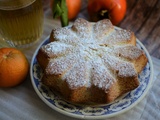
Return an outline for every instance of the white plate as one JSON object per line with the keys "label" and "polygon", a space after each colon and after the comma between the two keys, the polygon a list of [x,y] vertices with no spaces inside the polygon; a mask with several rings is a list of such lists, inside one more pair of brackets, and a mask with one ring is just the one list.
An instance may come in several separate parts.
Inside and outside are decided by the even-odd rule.
{"label": "white plate", "polygon": [[38,51],[41,46],[48,43],[49,39],[49,37],[47,37],[43,43],[39,46],[33,56],[30,69],[30,74],[32,83],[35,90],[38,95],[48,106],[61,113],[69,116],[77,118],[90,119],[100,119],[112,117],[118,115],[127,111],[133,107],[144,98],[150,87],[152,82],[153,72],[153,67],[152,62],[150,56],[145,48],[139,40],[137,40],[137,47],[138,47],[143,50],[147,56],[148,60],[148,62],[146,66],[139,76],[140,84],[138,88],[128,93],[119,99],[109,104],[97,106],[84,106],[76,105],[69,103],[65,101],[60,97],[52,93],[50,89],[49,89],[44,85],[42,84],[41,79],[43,74],[42,70],[37,62],[36,56]]}

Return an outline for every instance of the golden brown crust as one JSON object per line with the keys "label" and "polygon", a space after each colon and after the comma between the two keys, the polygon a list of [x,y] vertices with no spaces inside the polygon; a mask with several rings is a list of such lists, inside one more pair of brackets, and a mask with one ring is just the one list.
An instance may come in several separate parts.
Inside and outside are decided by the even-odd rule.
{"label": "golden brown crust", "polygon": [[49,62],[49,58],[50,59],[47,55],[48,54],[46,54],[40,49],[37,55],[37,57],[36,57],[39,64],[42,68],[44,71],[46,67]]}
{"label": "golden brown crust", "polygon": [[96,23],[91,23],[83,19],[77,19],[71,28],[62,28],[56,29],[51,32],[50,43],[41,47],[37,55],[37,59],[40,65],[44,71],[44,75],[42,79],[42,82],[49,87],[54,91],[56,91],[64,97],[68,101],[74,103],[93,104],[101,104],[108,103],[113,101],[120,96],[138,87],[139,84],[138,75],[143,69],[147,63],[147,58],[143,51],[136,47],[136,39],[134,33],[130,31],[119,29],[114,28],[109,20],[103,20]]}

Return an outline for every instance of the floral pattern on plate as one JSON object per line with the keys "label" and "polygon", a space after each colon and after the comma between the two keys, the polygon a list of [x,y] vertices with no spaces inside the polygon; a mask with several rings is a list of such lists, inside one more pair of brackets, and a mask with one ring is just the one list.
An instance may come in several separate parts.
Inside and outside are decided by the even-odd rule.
{"label": "floral pattern on plate", "polygon": [[140,41],[138,39],[137,42],[137,47],[138,47],[143,50],[146,54],[148,59],[148,62],[146,66],[139,76],[140,83],[139,87],[132,91],[126,94],[120,98],[109,104],[93,106],[81,105],[75,105],[68,102],[59,96],[55,94],[47,87],[43,84],[42,85],[41,79],[43,75],[43,72],[38,63],[36,57],[38,51],[41,46],[48,43],[49,39],[49,36],[38,48],[34,55],[32,60],[30,73],[31,75],[31,80],[34,88],[39,97],[49,106],[55,110],[56,110],[59,112],[72,117],[88,119],[97,119],[111,117],[119,114],[124,112],[128,110],[137,104],[145,96],[149,89],[151,85],[152,82],[153,70],[152,66],[153,67],[151,59],[147,51]]}

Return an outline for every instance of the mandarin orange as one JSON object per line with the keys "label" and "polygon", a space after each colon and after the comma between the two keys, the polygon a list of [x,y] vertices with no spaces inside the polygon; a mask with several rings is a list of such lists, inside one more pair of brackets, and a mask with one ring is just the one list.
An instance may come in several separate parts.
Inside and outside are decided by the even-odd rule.
{"label": "mandarin orange", "polygon": [[0,87],[12,87],[17,85],[21,83],[26,77],[28,73],[29,68],[29,64],[27,59],[23,53],[19,50],[15,48],[0,48]]}

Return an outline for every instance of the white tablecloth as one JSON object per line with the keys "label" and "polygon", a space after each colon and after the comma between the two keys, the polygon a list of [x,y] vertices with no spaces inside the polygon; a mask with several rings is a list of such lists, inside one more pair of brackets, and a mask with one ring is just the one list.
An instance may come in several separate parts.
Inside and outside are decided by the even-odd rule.
{"label": "white tablecloth", "polygon": [[[0,120],[75,120],[75,118],[71,118],[67,116],[61,114],[55,111],[49,107],[38,97],[33,88],[30,79],[29,75],[28,78],[20,85],[16,87],[12,88],[6,88],[0,89]],[[160,91],[160,60],[158,60],[154,58],[152,58],[155,72],[154,73],[154,82],[152,87],[144,99],[137,105],[133,108],[127,112],[115,117],[107,119],[105,120],[158,120],[160,117],[160,101],[159,97]]]}
{"label": "white tablecloth", "polygon": [[[75,120],[75,118],[71,118],[67,116],[61,114],[55,111],[46,105],[38,96],[34,90],[31,83],[30,77],[28,74],[28,76],[24,82],[20,85],[16,87],[10,88],[0,88],[0,120]],[[160,60],[157,59],[152,57],[154,68],[154,82],[152,87],[144,99],[137,105],[133,108],[127,112],[118,116],[111,118],[105,120],[156,120],[160,119],[160,98],[159,100],[160,92]],[[50,32],[53,27],[59,27],[61,23],[49,19],[45,19],[44,32],[44,33],[41,39],[38,43],[31,47],[27,49],[23,49],[21,50],[25,53],[30,63],[33,54],[36,49],[38,44],[44,40]],[[4,47],[5,45],[6,44],[2,45],[2,43],[0,47]]]}

